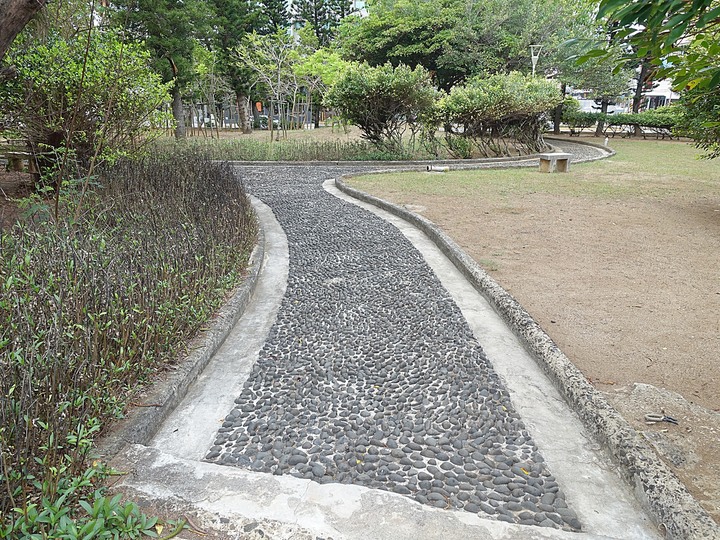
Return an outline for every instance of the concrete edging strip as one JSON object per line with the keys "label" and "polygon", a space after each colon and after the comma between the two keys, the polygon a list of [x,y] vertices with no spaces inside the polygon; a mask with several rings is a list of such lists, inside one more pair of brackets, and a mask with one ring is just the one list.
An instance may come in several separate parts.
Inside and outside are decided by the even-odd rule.
{"label": "concrete edging strip", "polygon": [[562,352],[543,329],[524,309],[515,298],[498,284],[447,235],[429,220],[394,204],[348,186],[343,180],[357,175],[345,175],[334,181],[339,190],[353,197],[381,208],[411,223],[427,235],[490,303],[494,309],[507,323],[548,376],[591,434],[607,448],[613,461],[619,465],[622,476],[633,488],[641,503],[666,538],[681,540],[720,538],[717,525],[674,474],[657,456],[651,447],[587,380],[583,375]]}
{"label": "concrete edging strip", "polygon": [[188,344],[189,353],[176,367],[165,380],[149,385],[142,394],[143,404],[130,407],[125,417],[111,426],[110,431],[102,436],[98,441],[95,450],[104,459],[109,460],[120,452],[125,445],[139,444],[147,445],[165,420],[184,398],[189,388],[198,377],[224,342],[230,332],[244,312],[255,289],[264,260],[265,238],[263,229],[258,226],[258,237],[256,245],[251,253],[245,279],[234,291],[228,301],[224,303],[210,323],[208,330],[200,334]]}

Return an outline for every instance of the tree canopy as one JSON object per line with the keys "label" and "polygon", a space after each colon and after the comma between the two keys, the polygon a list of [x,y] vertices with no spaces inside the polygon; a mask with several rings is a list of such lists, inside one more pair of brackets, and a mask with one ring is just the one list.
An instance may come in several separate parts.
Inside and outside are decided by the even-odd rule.
{"label": "tree canopy", "polygon": [[551,55],[553,49],[559,42],[551,37],[575,19],[579,10],[588,10],[587,2],[579,0],[554,0],[546,2],[531,0],[490,0],[482,2],[470,0],[379,0],[371,5],[368,17],[347,19],[341,32],[341,40],[345,53],[349,58],[377,65],[389,62],[396,66],[402,63],[412,66],[421,65],[433,73],[438,85],[445,90],[473,75],[486,75],[515,70],[527,72],[531,71],[530,45],[543,45],[545,57]]}

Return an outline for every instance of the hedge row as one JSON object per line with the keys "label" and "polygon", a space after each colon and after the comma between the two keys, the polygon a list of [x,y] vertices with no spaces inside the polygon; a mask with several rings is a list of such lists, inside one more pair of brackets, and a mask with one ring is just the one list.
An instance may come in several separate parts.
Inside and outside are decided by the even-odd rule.
{"label": "hedge row", "polygon": [[607,127],[622,127],[633,128],[637,126],[641,128],[673,130],[679,125],[682,115],[682,108],[675,106],[666,106],[633,114],[625,113],[607,114],[568,110],[563,112],[562,121],[572,129],[581,129],[590,128],[602,121]]}

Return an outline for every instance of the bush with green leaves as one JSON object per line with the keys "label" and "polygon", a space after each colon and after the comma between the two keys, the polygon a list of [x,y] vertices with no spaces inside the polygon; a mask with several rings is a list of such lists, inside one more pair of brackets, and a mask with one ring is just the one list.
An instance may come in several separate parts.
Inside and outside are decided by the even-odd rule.
{"label": "bush with green leaves", "polygon": [[394,67],[390,64],[374,67],[364,64],[356,64],[346,71],[326,95],[325,104],[336,111],[348,122],[359,127],[363,137],[381,149],[395,153],[402,150],[403,136],[408,127],[414,135],[421,129],[427,116],[431,112],[438,93],[431,80],[429,72],[420,66],[413,69],[404,65]]}
{"label": "bush with green leaves", "polygon": [[572,133],[595,126],[600,119],[604,119],[607,115],[597,112],[588,112],[579,110],[575,111],[567,111],[563,110],[562,122],[568,125]]}
{"label": "bush with green leaves", "polygon": [[648,128],[657,128],[671,130],[676,126],[679,121],[682,114],[682,108],[672,105],[648,110],[633,114],[631,113],[618,113],[610,115],[606,115],[606,121],[609,126],[625,126],[632,127],[636,126]]}
{"label": "bush with green leaves", "polygon": [[546,112],[561,102],[562,98],[555,82],[515,73],[495,75],[486,78],[476,77],[469,80],[465,85],[453,87],[450,92],[438,101],[435,115],[444,125],[449,149],[459,145],[455,139],[462,138],[471,141],[473,146],[473,155],[488,156],[500,156],[519,155],[540,151],[545,148],[542,133]]}
{"label": "bush with green leaves", "polygon": [[121,493],[110,498],[105,487],[98,487],[112,472],[101,466],[92,466],[76,476],[62,476],[55,490],[37,501],[31,501],[23,507],[15,507],[8,518],[0,520],[0,539],[14,540],[20,538],[32,540],[54,540],[81,539],[85,540],[158,538],[158,532],[166,528],[171,532],[163,538],[171,538],[186,527],[186,521],[161,523],[157,517],[147,516],[134,502],[123,502]]}
{"label": "bush with green leaves", "polygon": [[12,48],[7,58],[16,73],[12,78],[0,79],[0,119],[6,127],[30,142],[34,150],[41,155],[40,167],[51,174],[53,166],[69,157],[82,169],[87,168],[94,157],[99,161],[115,158],[138,148],[147,138],[153,125],[159,125],[164,118],[160,105],[169,101],[168,86],[151,70],[149,53],[140,45],[126,42],[116,32],[106,29],[102,31],[78,32],[67,38],[52,29],[42,41],[26,35]]}
{"label": "bush with green leaves", "polygon": [[678,130],[681,122],[685,116],[683,108],[677,104],[635,113],[620,113],[608,114],[579,111],[563,111],[562,121],[570,127],[571,131],[593,127],[597,122],[602,121],[605,125],[607,130],[619,129],[625,128],[625,133],[631,133],[636,128],[645,128],[665,131],[670,133]]}
{"label": "bush with green leaves", "polygon": [[0,233],[0,396],[0,514],[3,527],[15,507],[24,514],[30,505],[45,499],[54,500],[67,480],[83,473],[93,437],[113,417],[122,413],[126,395],[153,372],[175,361],[185,341],[199,330],[242,277],[256,239],[257,225],[242,185],[229,165],[214,162],[205,156],[187,151],[166,157],[156,155],[135,161],[123,160],[104,170],[97,180],[101,186],[87,196],[79,209],[77,195],[63,199],[61,219],[51,218],[38,196],[34,218]]}
{"label": "bush with green leaves", "polygon": [[705,151],[704,158],[711,159],[720,157],[720,90],[713,92],[697,90],[691,90],[684,94],[681,102],[682,114],[679,118],[676,127],[677,131],[693,139],[697,147]]}

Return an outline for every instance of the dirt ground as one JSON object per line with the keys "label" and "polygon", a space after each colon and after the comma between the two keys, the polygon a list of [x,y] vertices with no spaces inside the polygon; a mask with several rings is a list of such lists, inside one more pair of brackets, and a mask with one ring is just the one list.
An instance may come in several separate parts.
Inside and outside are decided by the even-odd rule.
{"label": "dirt ground", "polygon": [[[720,522],[720,485],[715,478],[720,467],[720,375],[718,368],[720,345],[720,193],[716,198],[681,191],[668,197],[625,197],[621,199],[542,193],[508,195],[501,198],[459,198],[455,196],[406,194],[372,185],[371,193],[419,212],[445,231],[527,309],[571,360],[635,428],[642,433],[716,521]],[[644,413],[661,412],[679,419],[679,424],[645,425]]]}

